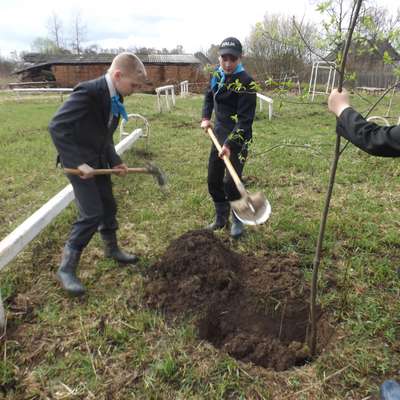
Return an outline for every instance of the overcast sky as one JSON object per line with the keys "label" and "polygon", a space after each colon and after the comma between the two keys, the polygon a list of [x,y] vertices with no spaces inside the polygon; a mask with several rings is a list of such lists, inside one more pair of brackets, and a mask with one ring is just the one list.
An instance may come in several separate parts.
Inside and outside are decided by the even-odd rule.
{"label": "overcast sky", "polygon": [[[315,5],[319,0],[277,0],[273,1],[253,0],[234,0],[223,2],[216,0],[184,1],[186,0],[120,0],[108,2],[99,0],[0,0],[0,56],[8,56],[11,51],[30,51],[34,38],[48,36],[47,22],[53,11],[63,21],[65,37],[71,36],[69,32],[74,15],[79,12],[87,28],[86,41],[83,46],[95,43],[104,48],[131,47],[147,47],[171,49],[181,44],[186,52],[206,51],[210,45],[220,43],[226,36],[235,36],[243,41],[249,35],[252,26],[261,21],[266,13],[278,13],[317,22],[322,18],[315,11]],[[376,4],[384,6],[394,13],[400,5],[399,0],[376,0]]]}

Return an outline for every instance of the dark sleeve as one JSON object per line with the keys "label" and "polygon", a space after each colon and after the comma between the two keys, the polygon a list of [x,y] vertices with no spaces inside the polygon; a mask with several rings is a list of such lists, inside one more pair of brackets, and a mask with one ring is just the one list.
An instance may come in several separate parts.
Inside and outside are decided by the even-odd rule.
{"label": "dark sleeve", "polygon": [[228,136],[225,144],[234,149],[241,149],[244,143],[248,143],[252,137],[252,126],[256,109],[256,103],[257,99],[255,90],[250,88],[250,84],[251,80],[249,80],[244,91],[238,93],[237,114],[237,121],[232,134]]}
{"label": "dark sleeve", "polygon": [[213,93],[210,83],[209,83],[208,87],[205,93],[203,106],[202,113],[202,119],[211,119],[212,114],[214,106],[214,102]]}
{"label": "dark sleeve", "polygon": [[367,153],[375,156],[390,157],[400,157],[400,126],[381,126],[371,122],[366,121],[360,114],[350,107],[343,111],[337,121],[337,133],[344,137],[356,146]]}
{"label": "dark sleeve", "polygon": [[115,146],[113,141],[113,137],[110,136],[110,141],[107,145],[106,151],[107,153],[107,158],[109,163],[111,167],[113,167],[117,165],[122,164],[122,160],[115,150]]}
{"label": "dark sleeve", "polygon": [[66,101],[57,112],[49,124],[49,129],[51,136],[62,162],[64,167],[75,168],[85,162],[76,143],[76,125],[90,111],[91,103],[91,98],[88,87],[84,85],[78,85]]}

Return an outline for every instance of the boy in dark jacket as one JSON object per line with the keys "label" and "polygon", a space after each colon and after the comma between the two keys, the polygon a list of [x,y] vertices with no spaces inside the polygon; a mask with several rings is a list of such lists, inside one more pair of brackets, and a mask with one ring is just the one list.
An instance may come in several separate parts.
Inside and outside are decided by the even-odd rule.
{"label": "boy in dark jacket", "polygon": [[80,170],[80,176],[66,174],[72,185],[79,214],[77,221],[73,225],[69,238],[65,246],[60,266],[57,272],[57,276],[63,288],[72,295],[83,295],[85,290],[76,273],[81,253],[98,229],[105,244],[105,255],[123,263],[135,263],[139,259],[134,255],[125,253],[119,249],[116,236],[118,225],[116,218],[117,206],[113,195],[110,175],[92,175],[95,168],[115,168],[120,176],[126,176],[127,167],[116,152],[113,141],[113,134],[119,122],[120,114],[127,120],[127,115],[123,105],[123,97],[132,94],[135,89],[146,81],[146,71],[140,59],[132,53],[122,53],[115,57],[107,74],[96,79],[78,84],[71,95],[56,113],[49,125],[50,134],[57,149],[62,166],[68,168],[74,168]]}
{"label": "boy in dark jacket", "polygon": [[[208,190],[214,202],[216,215],[214,222],[206,228],[213,230],[221,229],[226,226],[229,220],[230,206],[229,202],[237,200],[241,197],[230,174],[226,170],[223,156],[227,154],[237,173],[241,177],[245,162],[248,146],[252,138],[252,127],[256,106],[256,94],[253,80],[244,69],[241,63],[242,51],[242,46],[239,40],[233,37],[229,37],[222,42],[219,48],[219,66],[214,72],[211,78],[209,87],[205,94],[201,126],[205,131],[212,126],[211,120],[212,112],[215,112],[215,133],[222,147],[222,151],[219,155],[216,147],[212,144],[208,166]],[[232,212],[232,224],[230,233],[232,237],[237,238],[243,234],[243,225]]]}

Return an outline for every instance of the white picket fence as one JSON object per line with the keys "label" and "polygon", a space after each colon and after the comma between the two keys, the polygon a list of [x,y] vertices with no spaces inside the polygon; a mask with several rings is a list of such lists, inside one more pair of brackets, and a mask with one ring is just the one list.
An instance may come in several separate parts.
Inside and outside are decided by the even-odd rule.
{"label": "white picket fence", "polygon": [[264,102],[268,103],[268,110],[269,120],[273,119],[272,118],[273,112],[273,99],[270,98],[264,95],[257,93],[257,98],[259,99],[260,111],[264,110],[263,109],[263,104]]}
{"label": "white picket fence", "polygon": [[[28,218],[12,232],[0,242],[0,271],[21,252],[48,224],[52,222],[57,215],[67,207],[74,198],[72,185],[68,185]],[[115,147],[118,154],[122,154],[132,146],[136,140],[143,136],[143,129],[135,129],[131,134],[118,143]],[[0,293],[0,327],[4,327],[5,323],[5,317],[3,304]]]}

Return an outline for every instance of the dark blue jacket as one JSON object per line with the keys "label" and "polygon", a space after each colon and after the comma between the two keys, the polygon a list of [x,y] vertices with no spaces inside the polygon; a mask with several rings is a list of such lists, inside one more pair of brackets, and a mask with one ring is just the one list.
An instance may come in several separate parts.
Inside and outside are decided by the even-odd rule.
{"label": "dark blue jacket", "polygon": [[[212,88],[209,86],[205,94],[202,116],[203,119],[211,119],[212,112],[215,111],[215,133],[221,144],[226,144],[233,150],[240,151],[244,145],[251,141],[252,137],[252,124],[254,119],[256,107],[256,91],[250,86],[253,81],[252,77],[248,75],[245,70],[236,74],[227,75],[223,88],[222,86],[216,94],[217,87]],[[243,87],[239,91],[234,83],[237,79]]]}
{"label": "dark blue jacket", "polygon": [[53,141],[57,149],[62,165],[69,168],[75,168],[84,163],[88,164],[93,168],[107,168],[123,163],[116,152],[113,141],[113,134],[119,122],[119,117],[114,117],[109,128],[108,123],[110,116],[111,104],[110,95],[105,76],[96,79],[83,82],[77,85],[72,93],[55,114],[49,125],[49,130]]}

